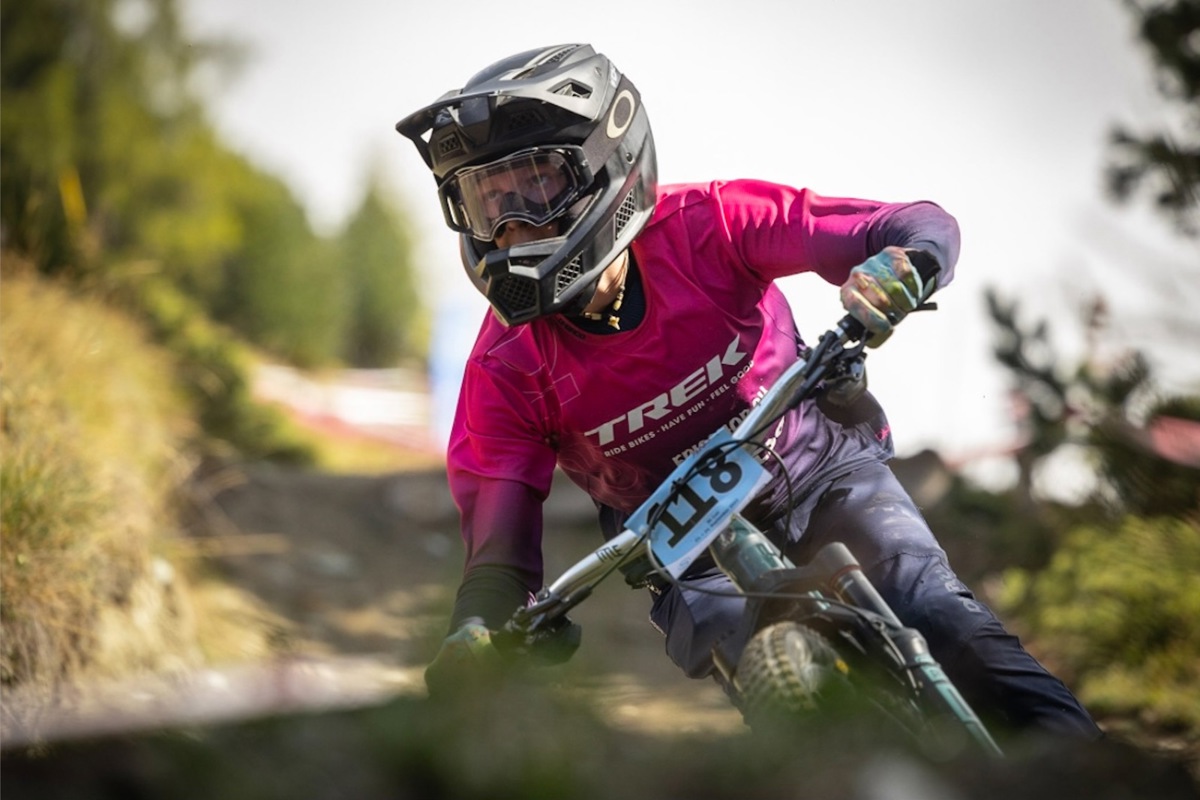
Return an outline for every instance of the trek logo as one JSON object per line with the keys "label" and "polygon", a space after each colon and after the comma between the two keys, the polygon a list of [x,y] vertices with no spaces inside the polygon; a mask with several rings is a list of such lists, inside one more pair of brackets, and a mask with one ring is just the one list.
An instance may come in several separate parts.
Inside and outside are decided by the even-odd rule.
{"label": "trek logo", "polygon": [[587,436],[597,436],[599,445],[604,446],[613,442],[620,427],[624,424],[624,431],[631,436],[647,425],[647,419],[657,421],[675,412],[706,389],[717,384],[725,376],[727,367],[735,367],[747,358],[748,354],[739,350],[740,340],[735,336],[723,354],[714,356],[704,365],[687,376],[669,390],[586,433]]}

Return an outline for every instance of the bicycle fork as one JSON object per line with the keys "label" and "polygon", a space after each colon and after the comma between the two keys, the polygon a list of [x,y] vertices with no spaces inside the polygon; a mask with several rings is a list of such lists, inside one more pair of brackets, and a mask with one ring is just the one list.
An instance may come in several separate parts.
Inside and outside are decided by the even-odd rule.
{"label": "bicycle fork", "polygon": [[[709,547],[716,563],[741,592],[761,596],[749,598],[748,614],[753,614],[754,630],[763,609],[761,594],[783,587],[793,595],[807,592],[817,608],[822,608],[820,586],[829,586],[838,600],[868,612],[875,617],[873,624],[881,635],[891,640],[901,658],[903,670],[910,678],[926,706],[957,719],[985,752],[998,756],[1003,753],[981,721],[928,651],[926,640],[919,632],[904,625],[863,572],[860,564],[844,544],[837,542],[824,546],[807,567],[797,568],[760,530],[735,512],[730,524]],[[713,649],[714,662],[730,685],[736,685],[736,663],[731,663],[718,647]]]}

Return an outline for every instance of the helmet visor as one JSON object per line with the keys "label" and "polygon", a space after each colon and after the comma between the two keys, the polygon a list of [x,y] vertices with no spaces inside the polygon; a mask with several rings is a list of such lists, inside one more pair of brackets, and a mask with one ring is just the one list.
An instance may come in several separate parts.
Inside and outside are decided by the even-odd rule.
{"label": "helmet visor", "polygon": [[443,184],[440,190],[451,228],[485,241],[491,241],[502,224],[511,220],[520,220],[536,226],[546,224],[561,213],[580,196],[587,183],[570,151],[541,149],[516,153],[486,164],[458,171]]}

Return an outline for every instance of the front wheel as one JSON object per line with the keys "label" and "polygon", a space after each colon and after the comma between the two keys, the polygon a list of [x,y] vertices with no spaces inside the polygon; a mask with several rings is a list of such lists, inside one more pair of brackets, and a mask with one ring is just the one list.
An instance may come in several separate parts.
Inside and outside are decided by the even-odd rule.
{"label": "front wheel", "polygon": [[802,624],[783,620],[757,632],[747,645],[739,661],[735,676],[743,716],[751,727],[773,720],[802,718],[819,710],[827,696],[838,693],[845,685],[846,666],[823,636]]}

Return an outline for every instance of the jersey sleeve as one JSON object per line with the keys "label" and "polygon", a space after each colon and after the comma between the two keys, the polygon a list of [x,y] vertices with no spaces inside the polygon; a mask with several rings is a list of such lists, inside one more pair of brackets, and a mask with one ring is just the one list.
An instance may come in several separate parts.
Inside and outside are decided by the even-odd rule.
{"label": "jersey sleeve", "polygon": [[748,270],[764,281],[802,272],[814,272],[837,286],[846,280],[851,269],[889,245],[931,251],[944,270],[939,282],[944,286],[952,277],[959,250],[959,230],[954,218],[932,202],[888,203],[874,200],[823,196],[812,191],[761,181],[744,180],[713,184],[713,194],[720,207],[728,243]]}
{"label": "jersey sleeve", "polygon": [[465,574],[482,565],[504,567],[516,570],[531,593],[539,588],[542,578],[542,504],[550,490],[556,458],[546,432],[540,429],[537,421],[545,419],[544,409],[538,408],[531,378],[483,358],[473,357],[467,365],[447,451],[447,472],[452,495],[460,511],[462,535],[465,547]]}

